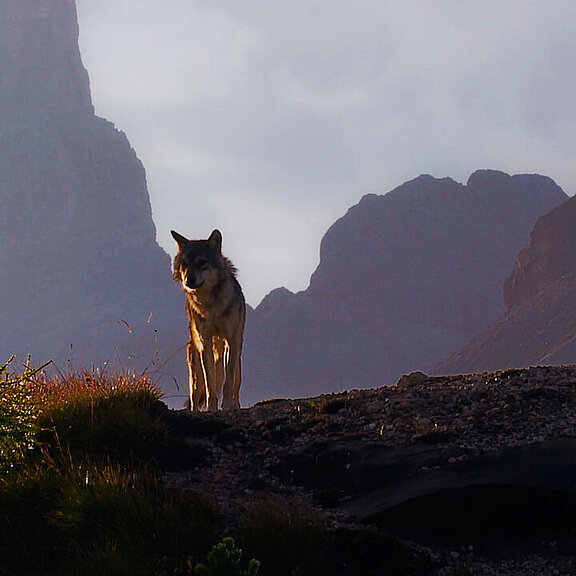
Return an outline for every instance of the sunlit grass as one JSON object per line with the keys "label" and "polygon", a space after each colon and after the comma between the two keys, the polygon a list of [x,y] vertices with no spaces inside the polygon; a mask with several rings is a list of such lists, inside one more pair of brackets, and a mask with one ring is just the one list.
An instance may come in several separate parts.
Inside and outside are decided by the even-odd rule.
{"label": "sunlit grass", "polygon": [[38,422],[42,429],[38,439],[51,447],[51,455],[55,458],[58,452],[77,454],[89,453],[92,458],[108,458],[125,463],[147,462],[152,460],[158,451],[167,441],[167,430],[160,416],[165,407],[160,401],[161,391],[145,377],[139,377],[123,374],[107,376],[82,373],[82,374],[35,382],[34,391],[36,402],[40,409]]}
{"label": "sunlit grass", "polygon": [[127,398],[143,406],[154,404],[162,398],[162,391],[144,375],[137,376],[129,373],[108,374],[97,371],[90,372],[85,371],[51,378],[40,377],[35,380],[35,388],[38,400],[44,403],[46,409],[64,404],[77,404],[98,399]]}

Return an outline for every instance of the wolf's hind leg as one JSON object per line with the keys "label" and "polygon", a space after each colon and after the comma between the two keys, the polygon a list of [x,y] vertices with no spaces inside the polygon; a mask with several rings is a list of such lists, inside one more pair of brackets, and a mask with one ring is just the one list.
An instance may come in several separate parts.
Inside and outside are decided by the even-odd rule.
{"label": "wolf's hind leg", "polygon": [[215,413],[218,409],[218,400],[217,381],[215,360],[212,346],[205,346],[202,352],[202,358],[206,387],[206,391],[208,410]]}
{"label": "wolf's hind leg", "polygon": [[235,370],[234,389],[233,401],[235,409],[240,409],[239,393],[241,386],[241,354],[239,354],[238,357],[237,365]]}
{"label": "wolf's hind leg", "polygon": [[215,392],[219,400],[223,397],[223,388],[226,375],[226,367],[228,360],[229,349],[226,341],[221,338],[214,338],[213,349],[214,358]]}
{"label": "wolf's hind leg", "polygon": [[227,410],[240,408],[239,399],[240,375],[240,359],[241,351],[239,346],[233,343],[231,343],[229,349],[228,361],[226,367],[226,375],[224,383],[223,398],[223,409]]}

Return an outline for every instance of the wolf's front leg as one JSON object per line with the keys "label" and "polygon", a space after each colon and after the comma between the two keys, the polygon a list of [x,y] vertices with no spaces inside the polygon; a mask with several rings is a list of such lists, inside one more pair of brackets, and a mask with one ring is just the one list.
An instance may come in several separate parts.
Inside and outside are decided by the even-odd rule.
{"label": "wolf's front leg", "polygon": [[187,350],[189,375],[189,392],[190,406],[191,410],[196,411],[204,409],[206,405],[206,385],[202,361],[202,357],[193,344],[189,342]]}

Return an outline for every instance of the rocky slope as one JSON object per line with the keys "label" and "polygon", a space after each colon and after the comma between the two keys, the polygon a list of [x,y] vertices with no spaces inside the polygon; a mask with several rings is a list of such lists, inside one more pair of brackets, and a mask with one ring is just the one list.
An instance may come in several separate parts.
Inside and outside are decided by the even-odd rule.
{"label": "rocky slope", "polygon": [[[173,411],[165,415],[179,444],[188,448],[189,460],[180,451],[179,469],[166,474],[172,484],[204,495],[217,505],[229,526],[265,501],[284,510],[299,509],[331,531],[348,530],[348,536],[360,545],[367,534],[389,534],[407,541],[413,558],[428,558],[428,567],[409,571],[414,574],[534,575],[573,574],[576,569],[573,553],[573,527],[576,520],[576,471],[573,454],[576,447],[576,367],[564,366],[434,378],[418,372],[401,378],[395,386],[308,398],[265,402],[239,412],[212,415]],[[364,568],[366,574],[380,574],[378,551],[372,550],[371,565]],[[386,574],[407,574],[407,570],[387,569]]]}
{"label": "rocky slope", "polygon": [[258,398],[267,392],[259,387],[266,381],[269,394],[293,396],[350,388],[393,383],[400,374],[416,369],[429,370],[439,359],[460,348],[475,333],[496,319],[503,312],[502,285],[512,267],[515,256],[528,239],[530,229],[537,217],[568,198],[550,178],[536,175],[511,175],[483,169],[471,175],[465,186],[452,180],[421,176],[382,196],[367,195],[330,228],[322,241],[320,263],[306,291],[294,295],[284,288],[274,291],[262,302],[250,319],[247,332],[252,343],[245,355],[246,376],[245,385]]}
{"label": "rocky slope", "polygon": [[[78,27],[75,4],[72,0],[6,0],[0,4],[0,197],[3,206],[0,215],[0,309],[0,358],[31,353],[35,361],[53,358],[60,369],[99,367],[117,362],[124,368],[141,369],[154,363],[159,367],[186,341],[182,298],[171,277],[169,256],[157,245],[144,169],[125,136],[109,122],[95,116],[90,95],[88,75],[81,62],[78,44]],[[185,372],[182,354],[175,365],[163,367],[172,375]]]}
{"label": "rocky slope", "polygon": [[490,370],[508,367],[521,367],[541,363],[570,363],[576,361],[576,241],[576,199],[572,198],[537,220],[528,243],[519,253],[515,262],[513,272],[504,284],[504,296],[506,303],[506,312],[495,322],[470,341],[463,349],[440,363],[433,369],[437,373],[454,373],[471,370]]}

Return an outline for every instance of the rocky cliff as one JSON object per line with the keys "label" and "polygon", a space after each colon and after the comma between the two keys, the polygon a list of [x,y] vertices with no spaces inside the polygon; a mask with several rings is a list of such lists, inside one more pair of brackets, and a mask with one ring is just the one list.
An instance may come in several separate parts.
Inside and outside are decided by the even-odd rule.
{"label": "rocky cliff", "polygon": [[559,364],[576,362],[576,257],[576,198],[571,198],[547,214],[538,219],[531,233],[529,243],[518,253],[511,276],[504,282],[504,295],[506,303],[506,312],[496,321],[475,337],[461,350],[440,363],[433,369],[437,373],[456,373],[462,370],[488,370],[509,367],[522,367],[540,363]]}
{"label": "rocky cliff", "polygon": [[322,241],[320,263],[306,291],[295,295],[284,289],[273,291],[254,312],[249,325],[249,334],[258,355],[247,349],[246,363],[247,387],[256,390],[261,382],[267,382],[275,393],[290,396],[393,383],[400,374],[417,369],[428,370],[441,358],[458,349],[475,333],[495,320],[503,312],[502,285],[512,267],[515,255],[528,240],[529,232],[537,217],[568,198],[550,178],[536,175],[511,175],[484,169],[471,175],[465,186],[452,180],[421,176],[382,196],[367,195],[330,228]]}
{"label": "rocky cliff", "polygon": [[573,198],[539,219],[532,230],[529,243],[521,250],[515,261],[513,272],[504,285],[504,299],[508,310],[521,306],[537,297],[540,293],[564,277],[576,272],[576,202]]}
{"label": "rocky cliff", "polygon": [[[0,4],[0,198],[3,206],[0,216],[0,319],[0,356],[31,353],[35,360],[54,359],[60,368],[98,366],[117,361],[124,368],[140,369],[151,363],[161,364],[186,341],[182,298],[171,277],[169,256],[157,245],[144,169],[124,134],[107,121],[95,116],[90,96],[88,76],[82,64],[78,46],[78,25],[74,0],[6,0]],[[178,359],[184,369],[183,355]]]}

